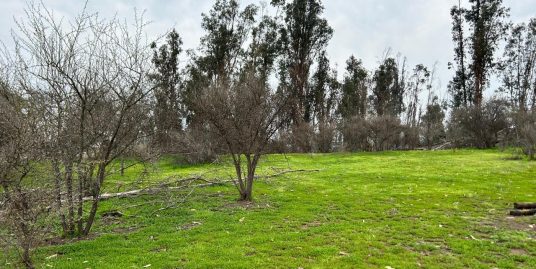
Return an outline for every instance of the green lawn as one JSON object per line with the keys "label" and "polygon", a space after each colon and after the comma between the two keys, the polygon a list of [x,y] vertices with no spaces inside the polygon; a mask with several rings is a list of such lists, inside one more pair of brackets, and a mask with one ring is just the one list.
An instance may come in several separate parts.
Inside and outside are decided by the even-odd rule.
{"label": "green lawn", "polygon": [[[126,214],[120,219],[98,219],[92,239],[39,249],[36,253],[37,268],[301,268],[536,268],[536,217],[509,219],[507,213],[514,201],[536,201],[536,163],[523,160],[509,160],[510,155],[493,150],[433,151],[421,151],[349,154],[301,154],[267,156],[261,164],[260,174],[273,174],[272,169],[321,169],[317,172],[294,173],[257,181],[254,191],[255,203],[247,205],[236,203],[237,192],[233,185],[199,188],[192,191],[165,193],[155,196],[108,200],[102,203],[101,212],[114,209]],[[168,159],[149,169],[152,173],[142,179],[138,178],[140,167],[133,169],[123,177],[114,176],[107,184],[107,191],[145,186],[174,175],[203,174],[206,178],[216,177],[228,178],[232,171],[229,165],[180,166]],[[0,268],[11,268],[1,256]]]}

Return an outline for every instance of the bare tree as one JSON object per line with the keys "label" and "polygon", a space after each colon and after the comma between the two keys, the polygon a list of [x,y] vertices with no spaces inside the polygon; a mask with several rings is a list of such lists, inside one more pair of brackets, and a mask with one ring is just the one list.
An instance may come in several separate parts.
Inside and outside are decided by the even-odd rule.
{"label": "bare tree", "polygon": [[[35,89],[30,95],[32,100],[42,99],[43,120],[46,124],[47,150],[47,158],[52,165],[55,178],[55,198],[65,236],[85,235],[89,233],[95,218],[102,186],[114,160],[133,147],[143,137],[147,114],[146,98],[151,90],[147,82],[147,65],[150,61],[151,54],[143,33],[145,25],[142,17],[136,16],[133,30],[128,24],[117,19],[103,20],[96,14],[91,14],[85,9],[73,20],[66,24],[64,20],[57,17],[42,4],[29,4],[26,10],[26,19],[17,22],[18,28],[14,37],[16,52],[11,61],[17,65],[17,80],[26,90]],[[93,196],[89,213],[86,217],[84,211],[84,195]]]}
{"label": "bare tree", "polygon": [[231,155],[237,176],[235,183],[240,195],[240,201],[251,201],[256,169],[261,157],[265,152],[265,148],[286,120],[283,114],[288,98],[273,93],[263,79],[249,73],[229,86],[225,83],[216,83],[202,90],[201,94],[195,99],[193,111],[202,118],[220,138],[226,146],[227,153]]}
{"label": "bare tree", "polygon": [[31,256],[31,250],[38,244],[47,222],[41,220],[48,215],[48,208],[51,203],[47,185],[48,180],[39,170],[39,164],[42,159],[42,150],[43,134],[39,120],[38,113],[25,98],[11,89],[5,81],[0,81],[0,202],[0,226],[8,229],[9,233],[4,239],[12,238],[15,243],[23,265],[27,268],[34,268]]}
{"label": "bare tree", "polygon": [[536,160],[536,111],[532,110],[523,111],[522,109],[511,113],[511,123],[508,129],[501,135],[501,147],[514,147],[514,149],[520,149],[513,152],[517,153],[522,153],[527,156],[529,160]]}

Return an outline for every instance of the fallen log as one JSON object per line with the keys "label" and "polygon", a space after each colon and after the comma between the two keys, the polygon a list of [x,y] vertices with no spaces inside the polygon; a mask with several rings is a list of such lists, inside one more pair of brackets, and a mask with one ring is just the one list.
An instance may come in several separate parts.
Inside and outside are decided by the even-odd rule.
{"label": "fallen log", "polygon": [[[169,190],[177,190],[184,189],[187,187],[204,187],[222,185],[233,181],[229,180],[227,181],[216,182],[204,184],[189,185],[173,187],[160,186],[155,188],[139,189],[125,192],[117,193],[104,193],[99,196],[99,200],[106,200],[114,198],[124,198],[142,195],[151,194],[157,194],[164,191]],[[91,196],[82,198],[85,201],[92,201],[94,197]]]}
{"label": "fallen log", "polygon": [[447,142],[439,145],[436,145],[432,146],[432,149],[433,151],[442,150],[452,147],[452,143],[451,142]]}
{"label": "fallen log", "polygon": [[[200,177],[190,177],[192,178],[181,179],[172,183],[185,182],[192,182],[198,180],[208,183],[191,185],[176,186],[170,187],[171,183],[165,183],[152,187],[117,193],[104,193],[99,196],[99,200],[106,200],[114,198],[123,198],[142,195],[151,194],[156,194],[164,191],[175,190],[179,190],[184,189],[189,187],[194,188],[201,188],[206,187],[223,185],[235,182],[235,180],[231,180],[211,181],[204,179]],[[316,172],[321,171],[317,169],[311,170],[299,169],[301,170],[288,170],[280,172],[275,174],[255,177],[256,179],[265,178],[271,178],[283,175],[290,173],[303,172]],[[92,201],[94,197],[91,196],[82,198],[85,201]]]}
{"label": "fallen log", "polygon": [[536,209],[536,203],[514,203],[514,208],[517,209]]}
{"label": "fallen log", "polygon": [[536,209],[527,209],[523,210],[514,210],[510,211],[510,215],[513,216],[531,216],[536,215]]}

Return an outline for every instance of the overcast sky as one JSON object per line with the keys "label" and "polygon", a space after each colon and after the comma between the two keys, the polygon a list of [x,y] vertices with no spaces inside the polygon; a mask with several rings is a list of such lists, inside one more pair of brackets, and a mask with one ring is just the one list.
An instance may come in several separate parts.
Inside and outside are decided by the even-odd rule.
{"label": "overcast sky", "polygon": [[[451,74],[446,65],[452,58],[451,24],[449,12],[452,5],[457,4],[457,0],[324,0],[325,15],[334,30],[334,36],[329,45],[328,52],[332,64],[338,64],[338,69],[342,75],[346,59],[352,54],[362,59],[368,69],[375,68],[386,49],[391,48],[394,53],[400,53],[407,57],[410,67],[420,62],[431,67],[437,62],[437,75],[442,97],[446,97],[444,93]],[[117,13],[121,17],[132,16],[134,8],[146,11],[146,18],[152,22],[148,29],[149,38],[155,37],[172,28],[176,28],[183,38],[185,49],[196,48],[202,33],[200,25],[201,21],[201,13],[209,11],[214,0],[89,0],[89,9],[105,17],[112,16]],[[0,38],[4,43],[10,44],[10,30],[15,27],[14,18],[22,18],[26,4],[25,0],[0,0]],[[505,5],[511,7],[511,20],[515,22],[527,22],[531,16],[536,16],[536,0],[505,0]],[[80,0],[42,0],[46,5],[59,15],[70,18],[79,12],[85,1]],[[260,3],[260,1],[242,0],[240,4]]]}

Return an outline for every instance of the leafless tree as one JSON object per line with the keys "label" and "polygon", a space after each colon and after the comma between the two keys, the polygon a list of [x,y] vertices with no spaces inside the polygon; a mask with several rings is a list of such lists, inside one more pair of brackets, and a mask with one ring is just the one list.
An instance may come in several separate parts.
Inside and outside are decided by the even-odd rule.
{"label": "leafless tree", "polygon": [[520,107],[520,109],[511,113],[511,121],[509,124],[509,128],[505,129],[500,138],[500,143],[501,147],[519,149],[514,151],[515,154],[521,153],[527,156],[529,160],[536,160],[536,111],[532,110],[526,110]]}
{"label": "leafless tree", "polygon": [[[26,10],[26,18],[17,22],[17,28],[13,36],[16,49],[11,61],[15,65],[18,83],[24,87],[32,100],[41,100],[47,140],[47,159],[51,163],[55,177],[55,198],[65,236],[86,235],[90,232],[97,211],[102,185],[110,172],[109,168],[113,161],[132,148],[143,136],[147,121],[147,111],[146,98],[151,90],[147,81],[147,65],[150,61],[150,50],[143,33],[145,25],[142,16],[136,16],[134,26],[115,18],[104,20],[84,9],[77,17],[67,23],[42,4],[29,4]],[[84,195],[93,197],[88,215],[84,214]]]}
{"label": "leafless tree", "polygon": [[510,108],[507,101],[499,99],[492,99],[483,103],[481,107],[476,106],[464,108],[457,108],[452,111],[448,122],[447,135],[447,139],[457,147],[469,147],[488,148],[495,147],[499,141],[500,133],[508,129]]}
{"label": "leafless tree", "polygon": [[5,239],[12,238],[15,243],[23,265],[27,268],[34,268],[31,256],[31,250],[38,244],[47,222],[41,220],[50,215],[48,211],[51,204],[47,186],[48,178],[40,170],[40,164],[43,155],[42,150],[43,137],[42,126],[38,115],[40,111],[36,111],[34,106],[28,103],[26,99],[11,88],[6,81],[0,81],[0,223],[0,227],[6,228],[9,232]]}
{"label": "leafless tree", "polygon": [[241,201],[251,201],[256,169],[261,157],[265,152],[265,148],[286,120],[284,114],[288,98],[281,95],[272,93],[269,87],[262,78],[257,77],[249,72],[239,80],[231,84],[225,83],[216,83],[205,89],[201,93],[195,100],[193,110],[198,115],[208,124],[226,146],[227,153],[232,157],[237,177],[235,184],[239,192]]}

